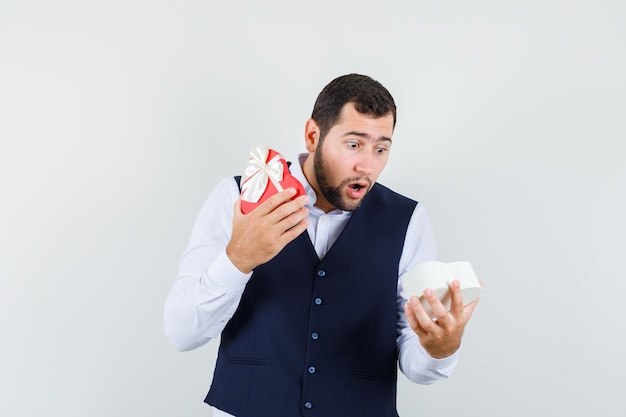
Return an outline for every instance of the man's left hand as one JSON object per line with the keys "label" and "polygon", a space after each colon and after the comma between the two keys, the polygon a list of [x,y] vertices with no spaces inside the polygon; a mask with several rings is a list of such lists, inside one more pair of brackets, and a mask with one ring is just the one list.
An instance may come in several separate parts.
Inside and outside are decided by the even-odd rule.
{"label": "man's left hand", "polygon": [[423,294],[432,309],[435,319],[431,318],[424,309],[418,297],[412,296],[404,308],[409,325],[418,336],[421,344],[431,357],[442,359],[449,356],[459,349],[464,329],[478,303],[478,299],[464,307],[460,285],[459,281],[455,280],[450,284],[451,301],[449,312],[431,289],[426,289]]}

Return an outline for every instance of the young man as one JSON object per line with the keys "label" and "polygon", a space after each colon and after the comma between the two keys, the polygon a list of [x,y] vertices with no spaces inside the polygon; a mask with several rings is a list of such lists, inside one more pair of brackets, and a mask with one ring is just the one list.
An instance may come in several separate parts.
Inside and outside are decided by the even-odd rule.
{"label": "young man", "polygon": [[247,215],[242,214],[239,187],[234,177],[224,179],[213,191],[200,212],[165,307],[165,334],[178,350],[191,350],[221,335],[220,348],[212,384],[205,401],[214,407],[214,416],[258,417],[329,416],[396,416],[396,366],[413,382],[427,384],[449,376],[456,364],[462,333],[477,301],[464,308],[458,282],[451,283],[452,303],[448,312],[430,289],[424,293],[438,319],[432,320],[414,295],[405,295],[400,282],[404,273],[418,263],[436,259],[436,246],[430,222],[423,206],[375,182],[388,161],[397,112],[392,96],[380,83],[364,75],[350,74],[333,79],[319,95],[305,129],[306,152],[291,165],[290,172],[303,184],[307,195],[291,199],[296,191],[290,188],[271,197]]}

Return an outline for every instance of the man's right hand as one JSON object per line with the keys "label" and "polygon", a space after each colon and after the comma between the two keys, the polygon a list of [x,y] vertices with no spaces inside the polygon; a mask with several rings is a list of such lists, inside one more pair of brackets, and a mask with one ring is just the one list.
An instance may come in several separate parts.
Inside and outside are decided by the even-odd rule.
{"label": "man's right hand", "polygon": [[245,215],[241,211],[241,197],[237,200],[234,207],[233,226],[232,238],[226,248],[226,253],[233,264],[243,273],[250,273],[256,267],[269,261],[275,256],[290,242],[307,229],[307,222],[308,210],[304,207],[308,200],[306,196],[301,196],[291,201],[296,192],[295,188],[289,188],[274,195],[257,207],[251,212]]}

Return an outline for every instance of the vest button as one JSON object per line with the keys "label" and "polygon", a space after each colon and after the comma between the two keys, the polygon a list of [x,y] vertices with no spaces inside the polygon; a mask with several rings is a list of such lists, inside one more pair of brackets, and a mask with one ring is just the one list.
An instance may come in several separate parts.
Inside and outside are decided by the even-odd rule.
{"label": "vest button", "polygon": [[317,332],[313,332],[311,335],[311,338],[315,340],[317,340],[319,338],[319,334]]}
{"label": "vest button", "polygon": [[311,402],[306,402],[305,401],[304,406],[306,409],[311,409],[313,406]]}
{"label": "vest button", "polygon": [[322,299],[318,297],[317,299],[316,297],[314,301],[316,305],[321,305],[322,303]]}
{"label": "vest button", "polygon": [[308,368],[308,372],[311,374],[314,374],[316,372],[316,368],[313,366],[312,366]]}
{"label": "vest button", "polygon": [[326,274],[327,273],[323,270],[319,270],[317,273],[318,276],[320,277],[324,277]]}

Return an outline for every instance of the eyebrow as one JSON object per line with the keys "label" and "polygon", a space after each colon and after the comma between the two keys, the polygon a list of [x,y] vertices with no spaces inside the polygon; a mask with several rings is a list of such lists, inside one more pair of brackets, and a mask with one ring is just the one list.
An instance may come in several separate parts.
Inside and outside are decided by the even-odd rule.
{"label": "eyebrow", "polygon": [[350,136],[357,136],[365,139],[369,139],[373,141],[374,142],[387,142],[391,143],[392,142],[391,138],[384,136],[380,136],[382,137],[375,138],[364,132],[355,131],[351,131],[344,134],[343,137]]}

